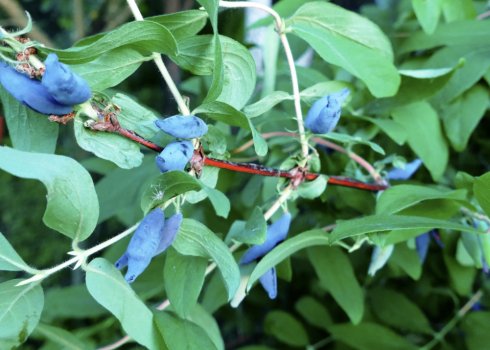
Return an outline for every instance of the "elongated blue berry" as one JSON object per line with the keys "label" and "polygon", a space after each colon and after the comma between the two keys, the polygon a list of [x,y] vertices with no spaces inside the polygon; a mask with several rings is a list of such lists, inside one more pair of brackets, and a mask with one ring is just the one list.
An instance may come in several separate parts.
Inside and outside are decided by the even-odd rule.
{"label": "elongated blue berry", "polygon": [[186,165],[192,157],[194,152],[193,145],[191,141],[176,141],[178,142],[173,142],[166,145],[162,152],[156,157],[156,163],[161,172],[165,172],[175,170],[184,170]]}
{"label": "elongated blue berry", "polygon": [[423,162],[419,159],[415,159],[414,161],[407,163],[403,169],[398,168],[394,168],[389,171],[386,177],[389,180],[406,180],[412,177],[414,173],[418,170],[422,163]]}
{"label": "elongated blue berry", "polygon": [[207,133],[208,129],[207,125],[203,120],[196,116],[191,115],[189,116],[177,115],[163,119],[155,121],[155,125],[163,131],[168,134],[177,138],[188,139],[196,138],[201,137]]}
{"label": "elongated blue berry", "polygon": [[291,221],[291,213],[285,213],[276,221],[268,227],[265,242],[259,245],[255,245],[248,249],[241,259],[240,264],[247,264],[267,254],[271,250],[279,243],[285,239],[288,233]]}
{"label": "elongated blue berry", "polygon": [[420,263],[424,263],[425,260],[428,252],[430,240],[430,236],[428,231],[425,233],[420,235],[415,238],[416,248],[417,253],[419,257]]}
{"label": "elongated blue berry", "polygon": [[123,255],[114,265],[119,269],[127,265],[128,269],[125,278],[129,283],[133,282],[147,267],[149,265],[152,258],[156,253],[164,230],[165,220],[164,211],[160,208],[155,208],[145,216],[133,235],[126,251]]}
{"label": "elongated blue berry", "polygon": [[383,247],[375,246],[372,253],[370,264],[368,270],[368,274],[373,277],[377,271],[384,267],[388,260],[392,254],[394,249],[394,245],[388,245]]}
{"label": "elongated blue berry", "polygon": [[319,134],[325,134],[332,131],[336,126],[340,118],[341,112],[341,106],[343,102],[349,94],[351,92],[346,88],[334,94],[325,96],[314,103],[308,112],[305,121],[305,126],[314,133]]}
{"label": "elongated blue berry", "polygon": [[270,299],[275,299],[277,296],[277,280],[276,271],[275,267],[272,267],[272,268],[262,275],[259,280],[262,286],[267,293]]}
{"label": "elongated blue berry", "polygon": [[167,249],[173,242],[178,232],[183,219],[182,213],[177,213],[172,216],[166,220],[164,228],[162,235],[160,239],[159,244],[155,253],[156,256],[161,253]]}
{"label": "elongated blue berry", "polygon": [[62,104],[53,99],[51,95],[46,88],[39,80],[29,78],[28,76],[17,71],[4,62],[0,62],[0,84],[17,100],[28,107],[40,113],[50,115],[62,115],[67,114],[73,111],[73,107]]}
{"label": "elongated blue berry", "polygon": [[85,102],[91,97],[91,91],[86,81],[78,75],[73,72],[68,66],[60,62],[59,62],[57,54],[52,53],[47,56],[45,63],[45,72],[42,78],[41,82],[46,88],[55,101],[62,104],[71,106]]}

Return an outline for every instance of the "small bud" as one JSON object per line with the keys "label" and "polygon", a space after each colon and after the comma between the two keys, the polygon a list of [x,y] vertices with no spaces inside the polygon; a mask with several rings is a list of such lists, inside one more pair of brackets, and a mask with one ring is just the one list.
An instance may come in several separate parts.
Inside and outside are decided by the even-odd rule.
{"label": "small bud", "polygon": [[327,96],[326,96],[315,102],[307,114],[304,125],[314,133],[319,134],[325,134],[331,132],[336,127],[341,115],[341,106],[343,102],[349,94],[351,92],[346,88],[338,92]]}
{"label": "small bud", "polygon": [[191,115],[189,116],[177,115],[163,119],[155,121],[155,125],[163,131],[168,134],[177,138],[188,139],[197,138],[201,137],[207,133],[208,129],[207,125],[203,120],[196,116]]}
{"label": "small bud", "polygon": [[184,170],[186,165],[192,157],[194,152],[192,142],[188,141],[178,141],[167,144],[163,150],[156,158],[156,164],[161,172],[165,172],[175,170]]}

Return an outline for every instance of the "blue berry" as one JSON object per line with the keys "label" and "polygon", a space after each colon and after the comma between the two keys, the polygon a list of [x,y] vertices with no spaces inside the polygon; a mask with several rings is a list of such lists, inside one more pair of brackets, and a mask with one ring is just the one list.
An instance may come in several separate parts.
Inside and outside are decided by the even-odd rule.
{"label": "blue berry", "polygon": [[163,150],[156,158],[156,163],[161,172],[165,172],[175,170],[184,170],[186,165],[192,157],[194,152],[193,145],[191,141],[178,141],[167,144]]}
{"label": "blue berry", "polygon": [[336,126],[340,118],[341,112],[341,106],[343,102],[349,94],[351,92],[346,88],[334,94],[328,95],[316,101],[308,112],[305,121],[305,126],[314,133],[319,134],[325,134],[331,132]]}
{"label": "blue berry", "polygon": [[163,131],[168,134],[177,138],[188,139],[197,138],[201,137],[206,134],[208,130],[207,126],[203,120],[196,116],[191,115],[189,116],[177,115],[163,119],[155,121],[155,125]]}

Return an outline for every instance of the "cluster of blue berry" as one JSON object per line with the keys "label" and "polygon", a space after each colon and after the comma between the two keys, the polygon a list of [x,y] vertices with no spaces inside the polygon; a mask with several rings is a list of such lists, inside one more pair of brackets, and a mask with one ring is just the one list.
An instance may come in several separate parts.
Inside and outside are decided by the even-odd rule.
{"label": "cluster of blue berry", "polygon": [[40,113],[48,115],[64,115],[72,112],[74,105],[82,103],[88,100],[91,96],[91,91],[86,81],[78,75],[71,71],[68,66],[60,62],[56,54],[50,53],[44,62],[45,68],[44,73],[41,80],[36,79],[16,70],[16,69],[4,62],[0,62],[0,84],[16,99],[23,104]]}

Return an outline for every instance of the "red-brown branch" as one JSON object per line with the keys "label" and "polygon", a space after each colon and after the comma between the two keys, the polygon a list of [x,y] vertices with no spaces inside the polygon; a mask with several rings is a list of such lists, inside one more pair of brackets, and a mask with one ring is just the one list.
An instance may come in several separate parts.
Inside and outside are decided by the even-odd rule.
{"label": "red-brown branch", "polygon": [[[266,167],[262,165],[253,163],[239,163],[216,159],[204,155],[201,150],[196,150],[194,154],[195,161],[190,162],[195,164],[200,162],[204,165],[211,166],[238,172],[254,174],[264,176],[287,178],[292,180],[293,186],[298,186],[303,180],[311,181],[317,178],[322,174],[312,173],[302,169],[296,168],[289,170],[283,170]],[[92,130],[116,133],[124,137],[134,141],[156,152],[161,152],[164,148],[144,138],[132,131],[124,128],[120,125],[115,114],[112,112],[106,120],[94,123],[90,127]],[[332,185],[337,185],[371,191],[379,191],[388,188],[383,184],[371,184],[340,176],[328,176],[328,183]]]}

